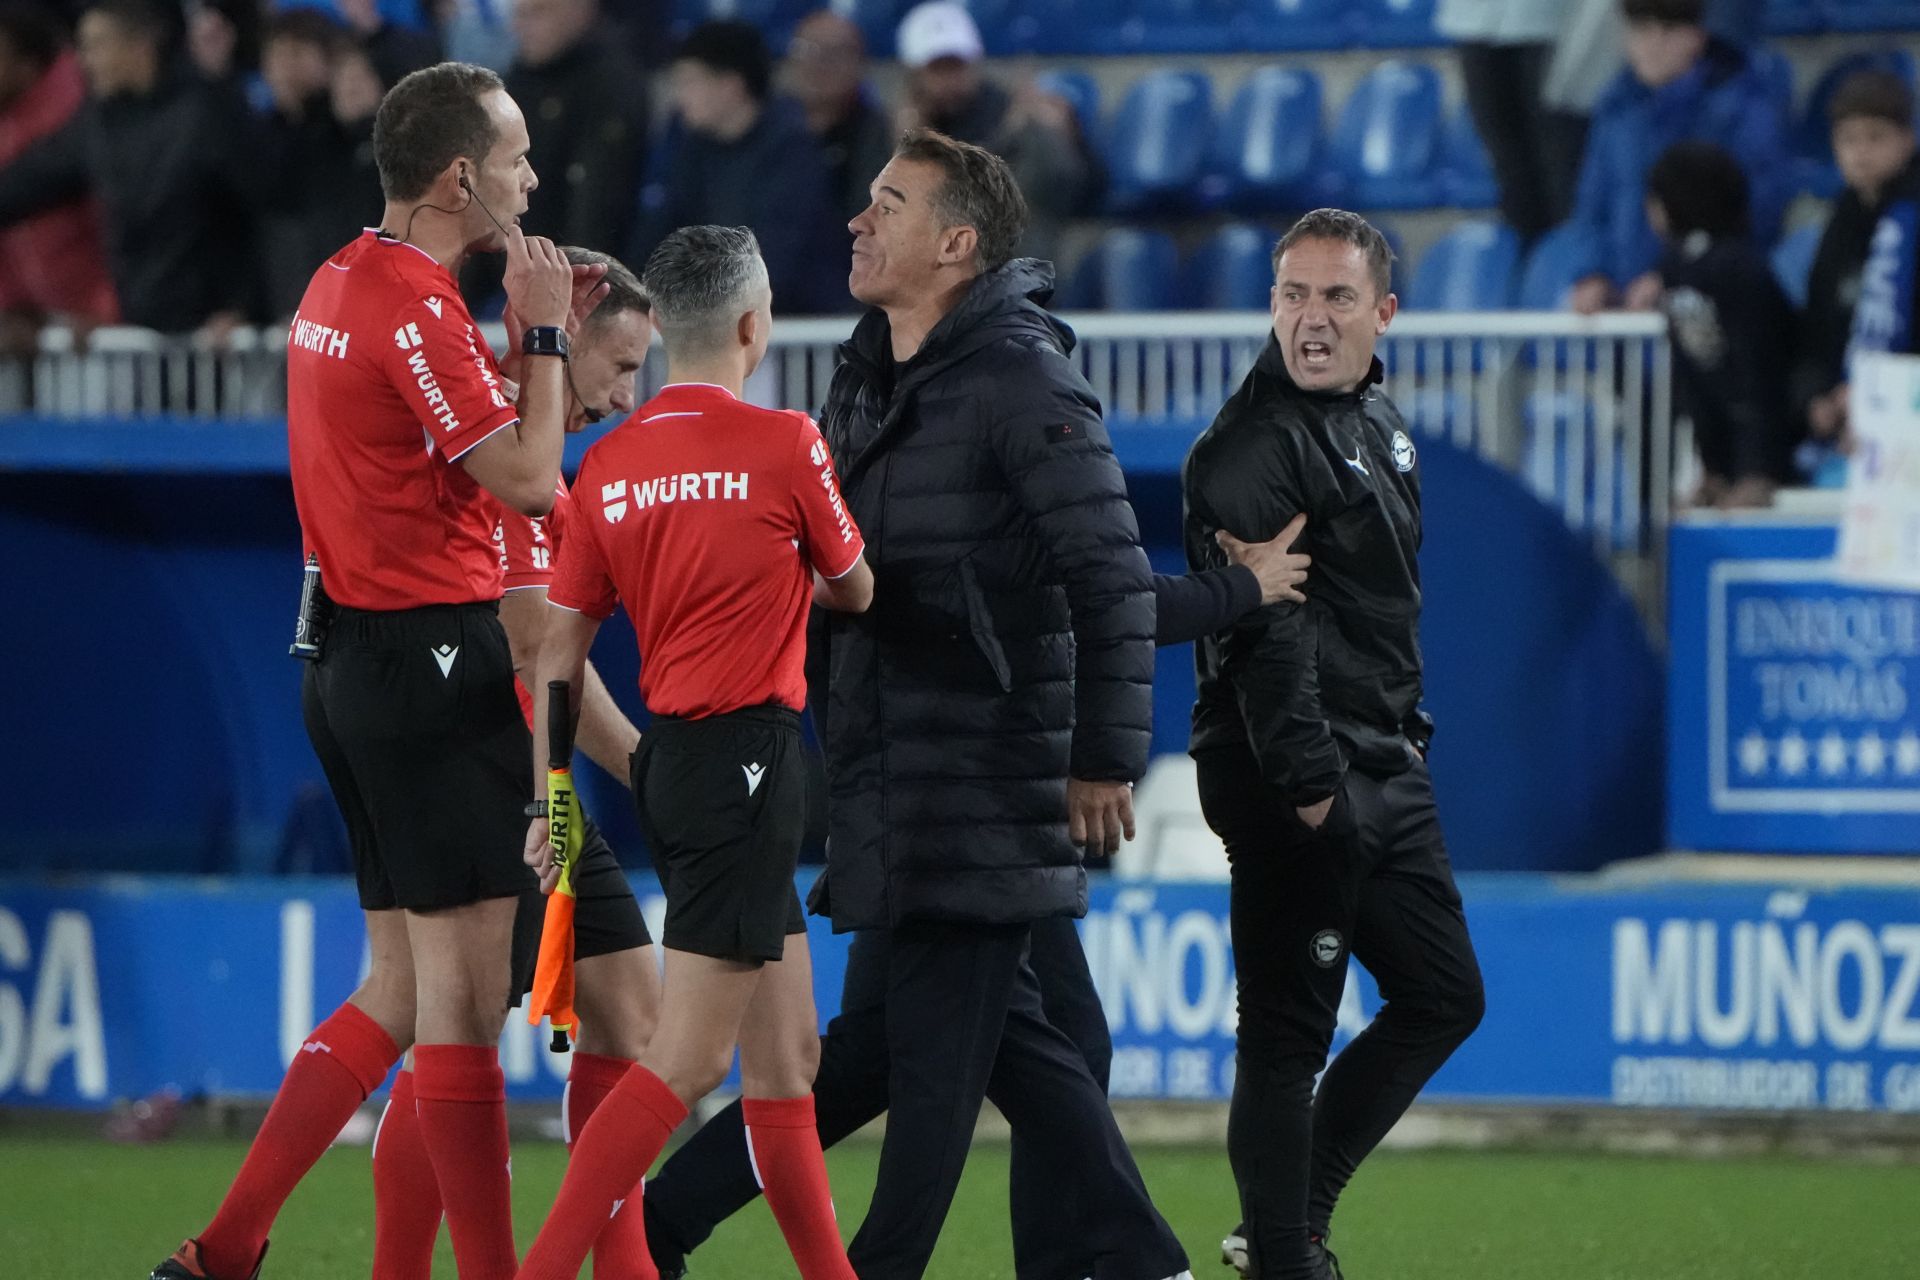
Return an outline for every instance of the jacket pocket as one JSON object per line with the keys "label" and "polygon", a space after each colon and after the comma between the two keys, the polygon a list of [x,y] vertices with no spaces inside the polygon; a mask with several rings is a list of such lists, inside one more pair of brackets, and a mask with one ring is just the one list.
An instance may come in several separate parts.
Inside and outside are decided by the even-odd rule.
{"label": "jacket pocket", "polygon": [[962,559],[958,565],[959,575],[970,631],[976,646],[987,662],[1002,692],[1012,692],[1013,682],[1010,664],[994,627],[994,622],[971,559]]}

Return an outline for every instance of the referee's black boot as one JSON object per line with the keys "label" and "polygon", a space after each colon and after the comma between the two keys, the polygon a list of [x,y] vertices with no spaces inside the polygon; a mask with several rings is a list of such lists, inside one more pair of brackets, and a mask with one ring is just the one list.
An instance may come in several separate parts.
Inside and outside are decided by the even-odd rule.
{"label": "referee's black boot", "polygon": [[197,1239],[189,1238],[167,1259],[152,1270],[149,1280],[259,1280],[268,1245],[264,1243],[251,1271],[247,1276],[215,1276],[206,1270],[200,1259],[200,1246]]}
{"label": "referee's black boot", "polygon": [[1312,1247],[1317,1251],[1324,1266],[1324,1280],[1345,1280],[1337,1258],[1327,1246],[1325,1236],[1316,1236],[1311,1238]]}

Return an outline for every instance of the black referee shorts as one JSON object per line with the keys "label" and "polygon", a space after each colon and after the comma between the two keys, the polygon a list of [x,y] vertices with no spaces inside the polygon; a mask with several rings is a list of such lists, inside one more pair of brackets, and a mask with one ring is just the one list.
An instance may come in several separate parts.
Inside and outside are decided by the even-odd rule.
{"label": "black referee shorts", "polygon": [[632,782],[639,814],[668,903],[662,942],[670,949],[724,959],[761,962],[781,960],[787,935],[806,931],[794,879],[805,828],[807,787],[797,712],[766,705],[693,721],[656,715],[632,761]]}
{"label": "black referee shorts", "polygon": [[[583,845],[571,879],[576,899],[574,923],[576,961],[646,946],[653,941],[630,884],[612,848],[591,818],[584,818]],[[515,923],[513,946],[513,989],[517,996],[531,990],[537,962],[548,897],[536,888],[522,895]]]}
{"label": "black referee shorts", "polygon": [[302,682],[305,726],[348,828],[363,909],[429,911],[522,894],[538,882],[521,857],[528,822],[523,812],[531,796],[532,743],[516,697],[510,650],[493,603],[378,612],[340,608],[320,660],[309,665]]}

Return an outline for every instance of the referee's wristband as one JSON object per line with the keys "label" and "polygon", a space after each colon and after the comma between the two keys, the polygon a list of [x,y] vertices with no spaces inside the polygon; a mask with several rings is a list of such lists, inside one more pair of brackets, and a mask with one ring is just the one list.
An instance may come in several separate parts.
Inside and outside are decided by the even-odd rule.
{"label": "referee's wristband", "polygon": [[548,801],[544,799],[539,799],[530,802],[525,806],[523,812],[524,816],[530,819],[548,818]]}
{"label": "referee's wristband", "polygon": [[522,342],[522,355],[527,356],[556,356],[563,360],[570,359],[570,342],[565,329],[558,326],[533,326],[524,331]]}

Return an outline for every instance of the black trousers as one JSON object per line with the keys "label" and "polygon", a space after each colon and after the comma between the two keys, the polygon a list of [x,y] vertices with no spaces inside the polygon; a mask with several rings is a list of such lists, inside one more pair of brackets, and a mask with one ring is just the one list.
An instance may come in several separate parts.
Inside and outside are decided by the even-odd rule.
{"label": "black trousers", "polygon": [[[1028,927],[925,924],[855,936],[841,1009],[824,1034],[814,1097],[821,1145],[830,1146],[884,1112],[890,1114],[873,1203],[848,1252],[861,1280],[906,1280],[922,1276],[962,1172],[982,1097],[991,1098],[1013,1127],[1016,1273],[1020,1280],[1162,1280],[1187,1268],[1184,1251],[1154,1207],[1081,1050],[1047,1019],[1039,983],[1027,959]],[[669,1258],[697,1247],[719,1222],[757,1195],[736,1105],[709,1122],[646,1185],[647,1224],[656,1257]],[[1046,924],[1041,952],[1065,964],[1070,1010],[1097,1006],[1078,943]]]}
{"label": "black trousers", "polygon": [[1500,193],[1501,213],[1527,243],[1566,220],[1571,211],[1584,147],[1586,118],[1547,108],[1541,101],[1542,84],[1554,52],[1550,44],[1507,45],[1464,43],[1457,48],[1468,107],[1489,156]]}
{"label": "black trousers", "polygon": [[[1250,752],[1226,749],[1198,757],[1199,787],[1204,816],[1226,844],[1231,866],[1231,922],[1238,987],[1237,1073],[1229,1121],[1229,1148],[1256,1273],[1265,1280],[1313,1276],[1312,1237],[1325,1237],[1339,1196],[1356,1168],[1398,1120],[1430,1077],[1477,1026],[1485,1008],[1481,978],[1440,829],[1430,778],[1424,763],[1385,779],[1350,771],[1323,827],[1310,832],[1285,800],[1267,787]],[[1377,979],[1384,1004],[1364,1032],[1327,1065],[1351,954]],[[1316,1094],[1313,1077],[1326,1067]]]}

